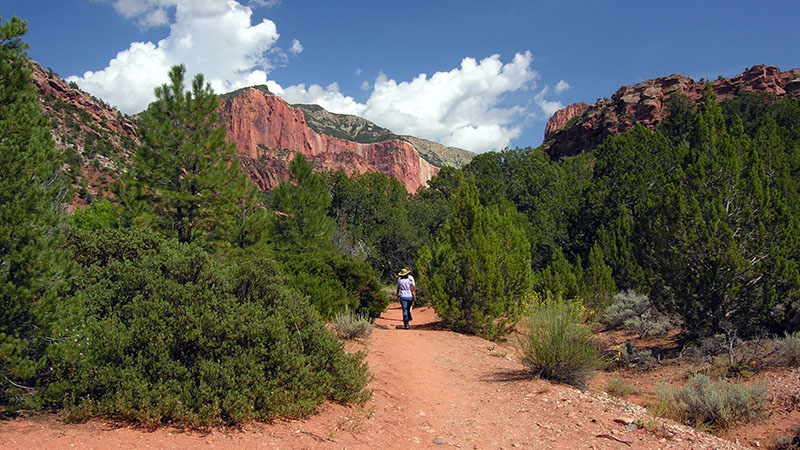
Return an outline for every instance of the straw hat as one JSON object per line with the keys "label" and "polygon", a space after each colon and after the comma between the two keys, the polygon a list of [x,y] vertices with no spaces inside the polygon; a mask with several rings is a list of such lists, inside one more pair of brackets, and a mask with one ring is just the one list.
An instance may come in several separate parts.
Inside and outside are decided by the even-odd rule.
{"label": "straw hat", "polygon": [[411,270],[407,268],[403,268],[398,274],[398,276],[402,277],[407,275],[411,273]]}

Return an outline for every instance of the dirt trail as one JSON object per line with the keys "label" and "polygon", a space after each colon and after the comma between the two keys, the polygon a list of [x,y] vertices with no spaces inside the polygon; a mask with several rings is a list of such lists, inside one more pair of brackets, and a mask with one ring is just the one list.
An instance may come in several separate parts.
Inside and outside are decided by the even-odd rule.
{"label": "dirt trail", "polygon": [[[277,421],[270,424],[252,424],[239,429],[217,429],[210,433],[188,432],[167,428],[150,431],[98,421],[81,424],[65,424],[55,416],[47,415],[0,422],[0,449],[104,448],[262,448],[313,449],[433,448],[502,449],[522,448],[605,449],[678,448],[713,449],[741,448],[734,444],[671,422],[651,419],[642,408],[625,404],[602,393],[588,393],[566,386],[526,377],[522,367],[507,351],[479,338],[441,330],[432,308],[415,309],[411,330],[403,330],[399,305],[395,303],[376,322],[377,328],[363,345],[368,351],[368,363],[375,378],[371,384],[375,396],[363,406],[351,407],[328,404],[320,408],[320,414],[305,420]],[[624,423],[637,419],[648,426],[641,428]]]}

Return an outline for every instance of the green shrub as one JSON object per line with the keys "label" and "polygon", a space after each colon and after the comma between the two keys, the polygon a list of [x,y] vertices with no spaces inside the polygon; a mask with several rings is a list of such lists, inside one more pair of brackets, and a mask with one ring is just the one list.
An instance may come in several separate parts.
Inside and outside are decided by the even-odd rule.
{"label": "green shrub", "polygon": [[331,318],[337,313],[349,309],[373,318],[379,316],[389,304],[388,296],[383,292],[378,276],[368,264],[358,259],[329,250],[321,250],[314,252],[306,252],[287,256],[284,265],[289,276],[289,282],[292,287],[308,297],[322,317]]}
{"label": "green shrub", "polygon": [[453,210],[434,243],[421,248],[417,256],[416,269],[419,275],[418,288],[421,295],[428,298],[445,326],[457,331],[477,334],[488,339],[497,339],[512,330],[520,316],[521,302],[531,285],[531,261],[530,244],[524,231],[526,219],[510,205],[481,206],[474,180],[467,179],[452,198]]}
{"label": "green shrub", "polygon": [[772,359],[772,364],[785,367],[795,367],[800,366],[800,332],[796,332],[791,334],[787,334],[782,338],[777,340],[773,358]]}
{"label": "green shrub", "polygon": [[51,404],[64,405],[73,419],[102,416],[136,421],[148,425],[178,423],[193,427],[287,416],[294,417],[309,415],[321,401],[362,402],[368,398],[368,375],[362,353],[347,355],[337,337],[327,330],[314,309],[298,294],[287,287],[276,263],[263,257],[225,263],[204,251],[199,245],[164,241],[143,230],[114,230],[93,232],[77,232],[72,248],[84,269],[80,287],[72,301],[82,306],[74,314],[65,318],[50,350],[51,383],[44,395]]}
{"label": "green shrub", "polygon": [[766,400],[766,388],[761,385],[745,386],[741,382],[731,383],[723,380],[717,383],[712,383],[707,375],[697,374],[690,377],[686,386],[673,389],[668,385],[662,382],[656,389],[657,401],[654,408],[656,415],[666,417],[699,428],[727,428],[736,422],[751,422],[762,416]]}
{"label": "green shrub", "polygon": [[649,336],[662,335],[675,327],[668,317],[658,312],[647,296],[639,294],[631,290],[615,294],[612,304],[601,314],[600,320],[611,329],[624,329],[636,332],[641,338]]}
{"label": "green shrub", "polygon": [[521,336],[516,342],[516,347],[520,355],[523,365],[540,377],[558,381],[583,388],[593,372],[604,365],[599,346],[593,339],[590,330],[583,321],[584,308],[577,303],[570,303],[560,300],[547,300],[542,304],[534,305],[529,314],[527,325]]}
{"label": "green shrub", "polygon": [[70,221],[73,226],[84,230],[93,231],[103,228],[112,228],[118,226],[121,215],[121,207],[112,203],[105,199],[94,203],[82,209],[76,209],[70,219]]}
{"label": "green shrub", "polygon": [[372,331],[374,327],[373,323],[367,315],[354,313],[349,308],[344,311],[334,314],[333,325],[334,330],[341,338],[346,339],[363,338],[368,336]]}

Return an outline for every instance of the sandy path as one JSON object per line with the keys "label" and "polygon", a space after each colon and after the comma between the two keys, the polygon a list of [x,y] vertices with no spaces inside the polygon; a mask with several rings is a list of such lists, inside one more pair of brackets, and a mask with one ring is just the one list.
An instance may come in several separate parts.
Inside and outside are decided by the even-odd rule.
{"label": "sandy path", "polygon": [[[395,303],[376,321],[377,327],[365,344],[370,368],[375,377],[371,385],[375,393],[365,406],[323,405],[319,414],[309,419],[247,425],[240,429],[217,429],[210,433],[188,432],[167,428],[149,431],[97,421],[81,424],[64,424],[56,416],[48,415],[0,422],[0,449],[51,448],[281,448],[294,449],[311,448],[360,449],[385,448],[465,448],[469,449],[556,448],[570,449],[633,448],[738,448],[733,444],[670,422],[650,419],[645,410],[611,399],[603,394],[582,392],[570,387],[527,378],[521,366],[505,350],[479,338],[445,331],[436,326],[436,314],[429,308],[415,309],[411,330],[396,329],[401,323],[399,305]],[[637,430],[620,422],[640,419],[649,426]]]}

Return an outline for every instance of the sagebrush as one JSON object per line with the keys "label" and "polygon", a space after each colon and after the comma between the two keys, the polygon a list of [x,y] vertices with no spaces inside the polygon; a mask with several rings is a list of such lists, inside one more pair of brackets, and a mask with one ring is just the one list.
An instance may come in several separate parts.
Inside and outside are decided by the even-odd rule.
{"label": "sagebrush", "polygon": [[787,333],[784,337],[776,340],[774,352],[771,363],[774,365],[788,367],[795,367],[800,366],[800,332],[795,332],[791,334]]}
{"label": "sagebrush", "polygon": [[623,380],[613,377],[607,381],[605,392],[615,397],[623,398],[633,394],[639,393],[635,386],[627,383]]}
{"label": "sagebrush", "polygon": [[551,299],[531,308],[525,329],[515,343],[523,365],[542,378],[554,380],[580,387],[585,387],[588,380],[594,371],[605,365],[599,346],[592,337],[592,333],[583,318],[584,312],[583,307],[576,303],[571,303],[557,299]]}
{"label": "sagebrush", "polygon": [[344,311],[335,314],[333,320],[333,326],[334,330],[341,338],[346,339],[363,338],[368,336],[374,328],[374,324],[366,314],[361,314],[355,313],[348,309]]}
{"label": "sagebrush", "polygon": [[663,382],[656,389],[657,402],[654,407],[655,414],[675,420],[697,428],[727,428],[736,423],[743,422],[751,422],[763,416],[766,399],[766,388],[758,384],[748,386],[740,382],[730,382],[723,380],[713,384],[709,377],[703,374],[696,374],[689,378],[686,386],[673,388]]}
{"label": "sagebrush", "polygon": [[618,293],[614,296],[612,304],[602,313],[600,320],[611,329],[624,329],[636,332],[641,338],[651,336],[662,335],[675,328],[675,324],[665,315],[658,311],[646,295],[638,294],[634,291],[630,290]]}

